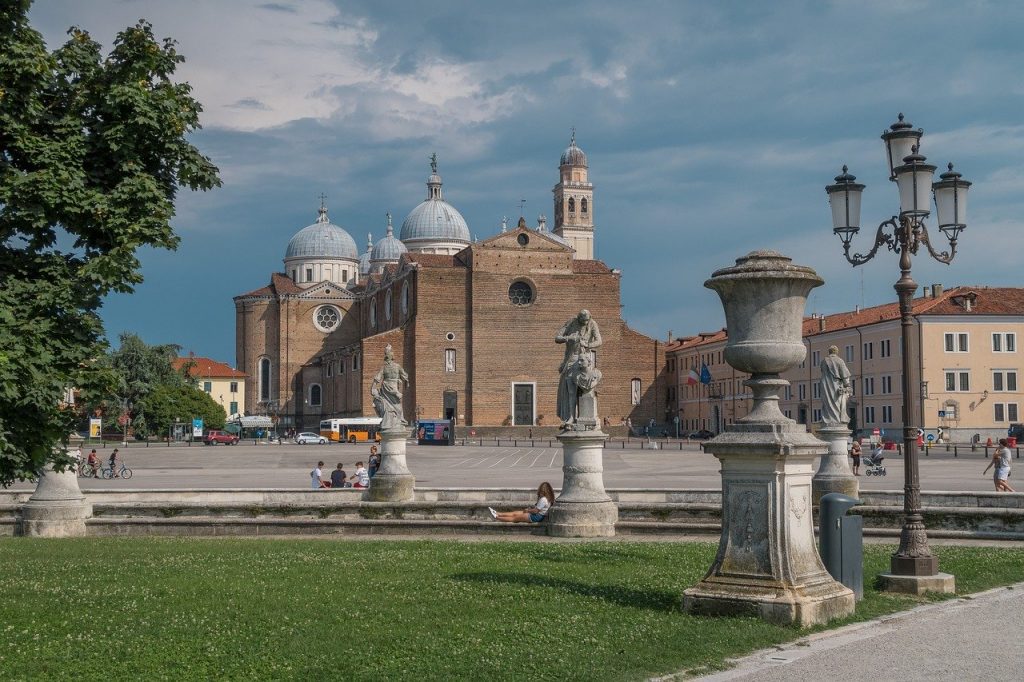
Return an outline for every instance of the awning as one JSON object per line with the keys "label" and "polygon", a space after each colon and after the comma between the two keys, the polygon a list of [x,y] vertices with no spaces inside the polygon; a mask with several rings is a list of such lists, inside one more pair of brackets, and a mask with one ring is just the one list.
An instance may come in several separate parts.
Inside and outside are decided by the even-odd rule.
{"label": "awning", "polygon": [[273,428],[273,423],[270,417],[255,415],[253,416],[243,416],[237,419],[235,423],[239,424],[243,428]]}

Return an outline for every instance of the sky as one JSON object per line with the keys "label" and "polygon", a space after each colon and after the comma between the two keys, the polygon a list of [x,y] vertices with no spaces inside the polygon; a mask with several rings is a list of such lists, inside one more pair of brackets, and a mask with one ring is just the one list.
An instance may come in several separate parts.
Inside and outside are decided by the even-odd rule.
{"label": "sky", "polygon": [[596,257],[622,272],[623,316],[632,327],[660,339],[718,329],[725,321],[717,296],[702,285],[712,272],[754,249],[773,248],[816,270],[827,282],[810,294],[806,313],[832,313],[895,300],[898,258],[884,249],[873,262],[853,269],[844,259],[824,190],[845,163],[867,188],[856,251],[869,251],[877,224],[899,211],[879,134],[902,113],[925,132],[921,151],[942,170],[949,160],[972,183],[967,227],[952,265],[941,265],[920,251],[912,269],[918,284],[1018,286],[1024,201],[1024,3],[920,0],[652,2],[401,2],[305,0],[37,0],[29,18],[53,48],[65,40],[67,28],[78,25],[109,49],[117,32],[145,17],[158,37],[173,37],[187,61],[177,71],[205,108],[193,143],[219,167],[224,186],[209,193],[180,193],[173,225],[182,240],[177,252],[146,250],[141,255],[145,280],[132,295],[111,295],[101,311],[110,339],[131,330],[150,343],[175,343],[197,354],[234,364],[234,297],[267,284],[294,233],[315,221],[319,194],[326,194],[331,221],[347,229],[362,251],[369,232],[381,239],[388,210],[400,220],[426,197],[429,156],[436,151],[447,200],[463,213],[476,239],[499,232],[502,216],[517,220],[522,198],[529,225],[542,213],[553,219],[552,190],[571,129],[588,156],[594,199]]}

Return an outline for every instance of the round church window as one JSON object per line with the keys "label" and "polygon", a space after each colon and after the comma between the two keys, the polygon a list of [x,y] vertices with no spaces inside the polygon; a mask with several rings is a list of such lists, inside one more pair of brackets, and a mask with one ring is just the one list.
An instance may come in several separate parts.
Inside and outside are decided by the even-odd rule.
{"label": "round church window", "polygon": [[522,246],[526,246],[529,242],[529,237],[524,233],[520,233],[517,238],[517,242]]}
{"label": "round church window", "polygon": [[519,281],[514,283],[510,286],[508,294],[510,302],[514,305],[519,306],[526,306],[532,303],[534,296],[532,288],[527,282]]}
{"label": "round church window", "polygon": [[332,306],[325,305],[317,308],[314,314],[314,323],[317,328],[324,332],[332,331],[340,322],[341,318],[341,314],[338,309]]}

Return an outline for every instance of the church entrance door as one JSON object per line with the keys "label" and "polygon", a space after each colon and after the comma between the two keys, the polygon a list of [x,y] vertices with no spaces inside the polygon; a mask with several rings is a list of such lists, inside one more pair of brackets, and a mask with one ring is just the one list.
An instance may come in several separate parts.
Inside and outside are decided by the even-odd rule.
{"label": "church entrance door", "polygon": [[518,383],[513,384],[513,424],[517,426],[533,426],[535,415],[534,384]]}
{"label": "church entrance door", "polygon": [[443,411],[445,419],[453,420],[456,419],[457,413],[457,392],[455,391],[447,390],[443,392]]}

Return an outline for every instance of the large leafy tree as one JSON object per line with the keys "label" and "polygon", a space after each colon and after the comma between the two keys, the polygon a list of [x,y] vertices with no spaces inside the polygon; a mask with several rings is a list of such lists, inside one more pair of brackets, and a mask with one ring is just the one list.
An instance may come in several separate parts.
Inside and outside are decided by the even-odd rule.
{"label": "large leafy tree", "polygon": [[158,42],[144,20],[120,33],[107,56],[85,31],[72,27],[67,43],[51,52],[26,18],[31,0],[8,0],[0,4],[0,486],[36,477],[48,461],[61,460],[54,452],[73,426],[74,412],[60,401],[69,386],[91,389],[110,378],[99,362],[106,350],[103,327],[96,313],[106,293],[131,291],[142,279],[136,252],[142,246],[174,249],[179,241],[170,225],[178,187],[208,190],[220,184],[216,167],[189,142],[188,135],[199,127],[200,105],[191,96],[190,85],[171,80],[182,58],[169,38]]}
{"label": "large leafy tree", "polygon": [[141,405],[149,432],[161,435],[168,435],[170,424],[175,421],[190,421],[197,418],[203,419],[205,428],[220,429],[225,426],[226,416],[225,409],[208,394],[191,384],[174,386],[165,384],[157,387],[144,399]]}

